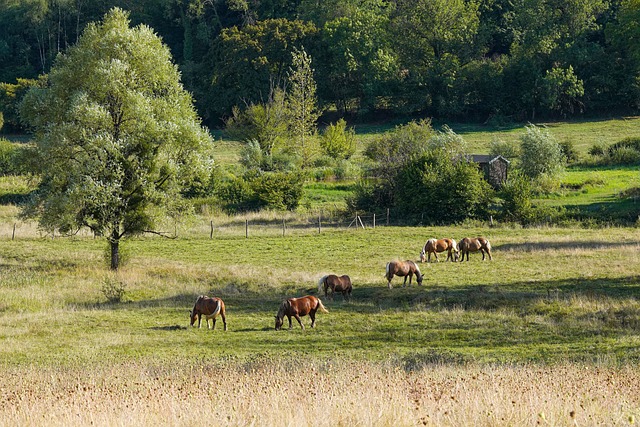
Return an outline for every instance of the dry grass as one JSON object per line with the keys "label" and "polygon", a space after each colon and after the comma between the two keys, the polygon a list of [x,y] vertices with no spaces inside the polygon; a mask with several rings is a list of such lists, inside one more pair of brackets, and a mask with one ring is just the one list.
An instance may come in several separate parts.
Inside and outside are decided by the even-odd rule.
{"label": "dry grass", "polygon": [[237,426],[311,425],[316,426],[438,426],[553,425],[558,426],[589,425],[628,425],[640,416],[640,395],[636,392],[640,374],[639,369],[570,365],[541,367],[529,366],[450,366],[432,365],[408,372],[391,364],[367,362],[295,363],[256,360],[245,364],[230,362],[191,364],[130,364],[98,367],[90,370],[83,368],[10,368],[4,370],[0,394],[0,425],[54,425],[75,426],[98,425],[201,425],[203,420],[212,425]]}

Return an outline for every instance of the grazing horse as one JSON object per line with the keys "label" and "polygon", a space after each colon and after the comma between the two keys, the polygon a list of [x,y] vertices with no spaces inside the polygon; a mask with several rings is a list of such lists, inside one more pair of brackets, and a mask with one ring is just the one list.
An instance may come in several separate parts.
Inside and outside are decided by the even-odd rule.
{"label": "grazing horse", "polygon": [[480,251],[482,254],[482,260],[485,261],[485,253],[487,254],[490,260],[492,260],[491,249],[491,244],[486,238],[482,237],[476,238],[466,238],[462,239],[459,243],[459,248],[461,253],[461,257],[460,262],[464,261],[465,253],[467,258],[467,261],[469,261],[469,252],[475,252]]}
{"label": "grazing horse", "polygon": [[403,287],[406,286],[407,278],[408,276],[409,280],[409,286],[412,282],[412,278],[415,273],[418,285],[422,285],[423,277],[421,273],[417,264],[410,260],[405,261],[392,261],[387,263],[386,268],[386,277],[388,281],[388,286],[390,290],[392,288],[391,281],[394,276],[404,277]]}
{"label": "grazing horse", "polygon": [[319,280],[318,285],[318,292],[321,292],[324,288],[324,295],[327,296],[328,294],[328,290],[331,289],[331,299],[333,299],[335,292],[340,292],[345,300],[351,297],[352,289],[352,284],[349,275],[343,275],[339,277],[333,274],[329,274],[331,275],[326,275]]}
{"label": "grazing horse", "polygon": [[[201,295],[197,299],[193,309],[190,313],[190,323],[193,327],[197,316],[199,329],[201,326],[201,318],[203,314],[206,319],[208,329],[211,329],[215,330],[216,318],[220,315],[224,324],[224,330],[227,331],[225,304],[220,298]],[[209,319],[213,319],[213,327],[211,328],[209,324]]]}
{"label": "grazing horse", "polygon": [[319,309],[323,312],[328,313],[328,310],[323,305],[320,299],[314,296],[305,296],[298,298],[290,298],[282,302],[282,303],[275,317],[275,329],[280,330],[283,324],[285,315],[287,316],[289,323],[289,329],[292,329],[292,315],[297,320],[303,330],[305,329],[300,317],[308,314],[312,320],[311,327],[315,327],[315,315],[317,310]]}
{"label": "grazing horse", "polygon": [[432,253],[435,255],[436,262],[439,262],[438,254],[447,250],[447,262],[450,258],[452,262],[458,261],[459,251],[458,246],[455,240],[450,238],[438,239],[428,239],[421,252],[420,257],[421,262],[429,261]]}

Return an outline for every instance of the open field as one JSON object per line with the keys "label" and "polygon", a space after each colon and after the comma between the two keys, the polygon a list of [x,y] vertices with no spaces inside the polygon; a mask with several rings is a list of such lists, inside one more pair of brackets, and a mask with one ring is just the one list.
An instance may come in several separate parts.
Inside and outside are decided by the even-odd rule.
{"label": "open field", "polygon": [[[274,425],[279,423],[317,425],[586,425],[626,425],[640,416],[640,402],[635,388],[640,378],[640,302],[640,230],[632,228],[582,229],[423,228],[380,227],[366,230],[309,232],[286,236],[233,236],[133,239],[124,245],[130,261],[116,276],[106,270],[103,258],[105,242],[88,237],[71,239],[47,238],[4,239],[0,249],[0,366],[4,375],[0,393],[0,426],[26,422],[38,425],[191,424],[194,420],[216,416],[221,425]],[[425,287],[401,287],[400,277],[389,290],[383,277],[386,260],[415,258],[427,237],[449,235],[459,238],[483,233],[493,241],[495,260],[482,262],[480,254],[472,254],[470,262],[421,264]],[[351,274],[355,288],[352,301],[323,298],[330,314],[319,314],[317,329],[273,331],[273,317],[282,298],[316,292],[317,278],[329,272]],[[188,328],[188,312],[198,294],[220,295],[227,304],[229,331]],[[108,303],[101,289],[107,281],[119,281],[127,289],[122,303]],[[299,387],[291,376],[308,375],[312,377]]]}

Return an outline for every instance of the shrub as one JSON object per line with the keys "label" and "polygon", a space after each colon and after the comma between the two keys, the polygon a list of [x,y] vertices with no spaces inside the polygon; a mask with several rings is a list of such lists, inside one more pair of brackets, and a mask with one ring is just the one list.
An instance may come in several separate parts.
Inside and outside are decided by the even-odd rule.
{"label": "shrub", "polygon": [[9,175],[16,175],[28,172],[30,170],[30,166],[32,150],[30,147],[20,144],[16,144],[4,139],[0,139],[0,175],[4,176]]}
{"label": "shrub", "polygon": [[109,303],[118,303],[122,301],[124,296],[126,292],[126,285],[122,282],[112,277],[108,277],[104,279],[103,284],[101,290],[103,294],[106,298]]}
{"label": "shrub", "polygon": [[259,175],[250,181],[250,186],[253,191],[259,207],[263,207],[282,210],[282,209],[293,210],[298,206],[303,194],[304,175],[297,173],[275,172],[277,173],[267,173]]}
{"label": "shrub", "polygon": [[640,163],[640,152],[632,147],[628,146],[620,146],[616,148],[608,151],[607,162],[612,165],[631,165]]}
{"label": "shrub", "polygon": [[612,153],[620,148],[629,148],[634,150],[640,152],[640,137],[627,137],[611,145],[607,150],[609,155],[614,154]]}
{"label": "shrub", "polygon": [[323,133],[320,142],[320,146],[325,154],[335,159],[348,159],[355,153],[356,149],[355,131],[351,128],[347,129],[345,119],[341,119],[335,124],[330,124]]}
{"label": "shrub", "polygon": [[567,163],[571,164],[579,162],[579,153],[573,142],[574,141],[566,140],[560,143],[560,147],[563,155]]}
{"label": "shrub", "polygon": [[555,176],[561,172],[564,168],[564,159],[560,145],[550,133],[548,130],[540,128],[534,125],[530,125],[525,128],[525,133],[520,137],[522,154],[521,157],[521,168],[524,174],[529,177],[534,179],[544,174],[550,176]]}
{"label": "shrub", "polygon": [[498,139],[494,139],[490,144],[489,152],[492,156],[496,156],[500,155],[510,160],[511,160],[519,156],[519,148],[516,144],[509,142],[503,141]]}
{"label": "shrub", "polygon": [[595,143],[589,148],[588,153],[590,155],[596,157],[603,156],[605,152],[606,149],[604,144],[602,143]]}

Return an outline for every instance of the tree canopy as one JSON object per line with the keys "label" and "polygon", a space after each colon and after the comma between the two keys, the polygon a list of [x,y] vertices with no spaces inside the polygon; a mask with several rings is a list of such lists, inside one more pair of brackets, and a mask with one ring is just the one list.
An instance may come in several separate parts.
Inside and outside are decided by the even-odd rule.
{"label": "tree canopy", "polygon": [[183,212],[180,195],[184,188],[200,175],[207,173],[207,161],[211,138],[201,125],[189,94],[182,86],[177,66],[173,64],[169,49],[147,25],[139,25],[131,29],[128,12],[115,8],[106,14],[102,22],[89,24],[79,38],[78,43],[57,58],[46,84],[28,90],[22,105],[22,116],[35,132],[41,182],[31,202],[25,209],[25,215],[38,217],[42,228],[70,234],[83,227],[88,227],[97,234],[106,236],[111,246],[111,267],[117,270],[119,262],[118,245],[122,237],[147,232],[156,232],[160,212],[175,216]]}

